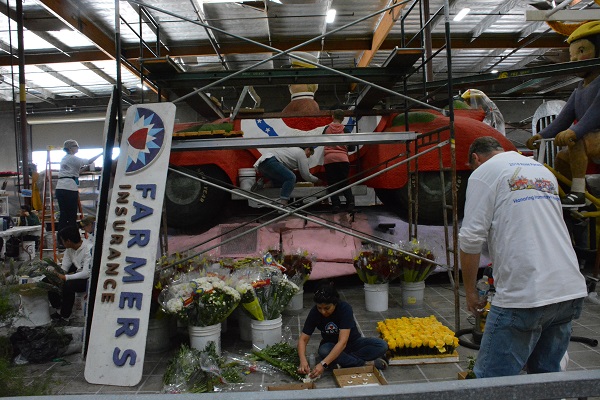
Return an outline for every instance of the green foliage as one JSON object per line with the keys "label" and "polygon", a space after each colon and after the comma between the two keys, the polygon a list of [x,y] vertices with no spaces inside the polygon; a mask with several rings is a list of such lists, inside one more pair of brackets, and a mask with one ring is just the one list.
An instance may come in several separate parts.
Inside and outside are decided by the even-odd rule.
{"label": "green foliage", "polygon": [[[434,120],[438,117],[432,113],[424,112],[408,112],[408,124],[415,123],[426,123]],[[401,113],[394,118],[392,122],[392,126],[405,126],[405,114]]]}
{"label": "green foliage", "polygon": [[297,370],[299,363],[299,357],[296,348],[285,342],[281,342],[270,346],[268,346],[264,349],[259,351],[253,351],[253,354],[259,358],[265,360],[270,364],[281,370],[293,378],[300,381],[304,378],[298,374]]}
{"label": "green foliage", "polygon": [[0,397],[19,396],[39,396],[52,394],[51,387],[53,381],[51,376],[44,376],[30,377],[26,367],[22,366],[15,366],[11,365],[9,360],[0,357],[0,375],[2,378],[2,385],[0,385]]}

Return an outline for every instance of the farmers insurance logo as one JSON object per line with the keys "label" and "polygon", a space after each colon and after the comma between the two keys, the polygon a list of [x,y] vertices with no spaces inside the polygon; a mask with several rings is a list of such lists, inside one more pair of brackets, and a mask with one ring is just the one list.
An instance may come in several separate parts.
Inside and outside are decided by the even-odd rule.
{"label": "farmers insurance logo", "polygon": [[153,111],[146,108],[137,108],[132,130],[133,133],[127,139],[129,146],[127,152],[128,156],[127,159],[126,174],[130,175],[141,171],[153,163],[153,161],[158,158],[163,148],[165,131],[162,119]]}

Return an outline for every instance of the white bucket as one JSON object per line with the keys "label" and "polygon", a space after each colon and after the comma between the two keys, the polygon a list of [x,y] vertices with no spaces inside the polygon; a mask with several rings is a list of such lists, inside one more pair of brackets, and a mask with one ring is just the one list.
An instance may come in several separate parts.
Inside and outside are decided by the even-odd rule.
{"label": "white bucket", "polygon": [[87,292],[76,292],[71,317],[74,318],[84,318],[86,314],[87,306]]}
{"label": "white bucket", "polygon": [[388,297],[389,287],[388,283],[376,284],[369,284],[365,283],[364,285],[366,310],[376,312],[386,311],[388,308]]}
{"label": "white bucket", "polygon": [[304,292],[302,288],[301,290],[294,295],[291,300],[287,307],[285,309],[285,313],[288,314],[295,314],[303,310],[303,298]]}
{"label": "white bucket", "polygon": [[24,261],[30,261],[34,259],[35,257],[35,241],[23,241],[21,245],[19,256],[19,260]]}
{"label": "white bucket", "polygon": [[238,168],[238,173],[239,187],[244,190],[250,191],[252,186],[256,181],[256,170],[253,168]]}
{"label": "white bucket", "polygon": [[49,309],[49,303],[46,296],[28,296],[20,295],[21,304],[19,308],[19,312],[12,325],[16,327],[22,326],[33,327],[45,325],[49,324],[51,321]]}
{"label": "white bucket", "polygon": [[401,290],[403,309],[418,309],[423,308],[423,302],[425,285],[425,281],[415,282],[405,282],[401,281]]}
{"label": "white bucket", "polygon": [[244,341],[252,341],[251,325],[252,319],[248,316],[240,308],[238,316],[238,320],[240,332],[240,339]]}
{"label": "white bucket", "polygon": [[190,347],[200,350],[204,350],[210,341],[215,342],[217,354],[220,355],[221,353],[221,324],[219,323],[217,324],[205,327],[193,326],[188,326],[188,330],[190,342]]}
{"label": "white bucket", "polygon": [[149,319],[147,336],[146,341],[146,353],[158,353],[163,352],[169,349],[171,344],[170,339],[171,327],[173,324],[171,318],[162,318],[158,319],[153,318]]}
{"label": "white bucket", "polygon": [[277,319],[260,321],[255,320],[251,320],[252,342],[253,348],[263,349],[270,345],[278,343],[282,341],[282,319],[280,315]]}

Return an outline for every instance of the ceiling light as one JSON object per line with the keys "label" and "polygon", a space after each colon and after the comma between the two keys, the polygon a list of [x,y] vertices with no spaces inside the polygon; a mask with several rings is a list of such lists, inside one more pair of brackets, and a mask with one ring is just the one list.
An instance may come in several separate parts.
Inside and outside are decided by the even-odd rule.
{"label": "ceiling light", "polygon": [[497,74],[499,71],[495,69],[490,72],[493,74]]}
{"label": "ceiling light", "polygon": [[333,23],[335,19],[336,14],[336,10],[334,9],[329,9],[327,12],[326,19],[326,23]]}
{"label": "ceiling light", "polygon": [[470,8],[464,8],[454,17],[453,21],[457,21],[456,22],[460,21],[470,12]]}
{"label": "ceiling light", "polygon": [[148,87],[139,83],[135,86],[137,86],[137,88],[139,88],[143,90],[148,90]]}

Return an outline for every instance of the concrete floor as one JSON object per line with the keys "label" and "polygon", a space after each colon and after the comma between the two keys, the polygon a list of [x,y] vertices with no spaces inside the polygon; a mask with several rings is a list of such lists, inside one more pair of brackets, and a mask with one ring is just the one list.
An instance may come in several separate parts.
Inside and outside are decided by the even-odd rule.
{"label": "concrete floor", "polygon": [[[429,278],[425,291],[424,309],[408,312],[402,308],[399,283],[390,284],[389,309],[384,312],[367,312],[365,307],[363,286],[355,279],[337,279],[336,283],[342,299],[352,304],[359,327],[366,336],[376,336],[376,323],[386,318],[398,318],[404,316],[420,317],[434,315],[445,325],[454,330],[454,296],[450,285],[444,276],[439,275]],[[84,363],[80,355],[76,354],[64,357],[65,361],[27,366],[31,379],[51,374],[55,382],[53,386],[54,394],[63,395],[102,394],[156,394],[161,392],[163,375],[168,361],[172,356],[176,346],[174,342],[172,349],[159,354],[147,354],[144,366],[143,378],[140,383],[132,387],[120,387],[105,385],[95,385],[87,383],[83,377]],[[398,385],[413,383],[457,380],[457,374],[466,368],[468,356],[477,356],[477,351],[459,345],[459,362],[423,365],[391,366],[382,373],[390,385]],[[568,370],[587,370],[600,369],[600,348],[573,341],[569,347],[569,360]],[[581,318],[574,322],[573,335],[598,339],[600,335],[600,305],[586,301]],[[271,374],[253,373],[246,376],[246,383],[235,390],[256,392],[266,390],[267,386],[291,383],[291,379],[280,373]],[[227,332],[221,336],[223,351],[232,354],[242,355],[251,351],[251,343],[240,339],[239,330],[236,320],[229,318]],[[314,286],[309,283],[305,288],[304,297],[304,307],[301,312],[283,317],[283,327],[289,327],[295,341],[312,303]],[[314,383],[318,389],[334,388],[336,385],[331,372],[326,372],[323,377]],[[464,309],[464,297],[461,295],[461,329],[472,327],[472,319]],[[315,333],[309,345],[309,350],[315,352],[319,339],[319,334]],[[178,338],[185,342],[184,332]],[[470,340],[470,333],[462,338]]]}

